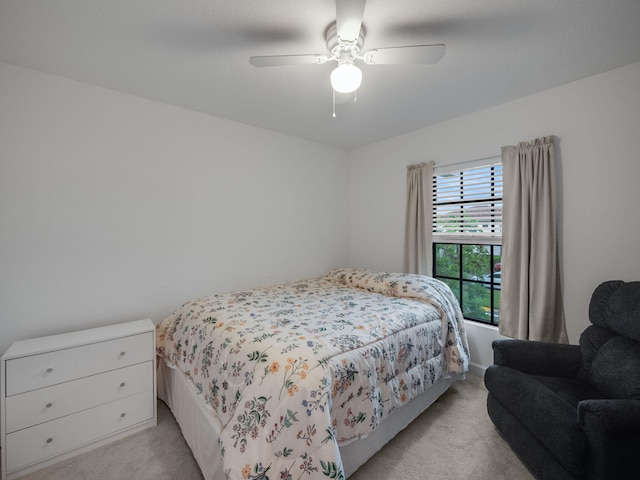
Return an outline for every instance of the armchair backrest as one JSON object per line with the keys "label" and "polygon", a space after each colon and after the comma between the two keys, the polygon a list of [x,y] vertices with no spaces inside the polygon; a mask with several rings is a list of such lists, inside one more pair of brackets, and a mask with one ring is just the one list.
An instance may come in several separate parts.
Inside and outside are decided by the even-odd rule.
{"label": "armchair backrest", "polygon": [[611,398],[640,399],[640,282],[607,281],[598,286],[592,295],[589,311],[589,315],[592,325],[583,332],[580,338],[580,343],[583,360],[579,375],[582,380],[590,384],[606,397]]}
{"label": "armchair backrest", "polygon": [[607,281],[601,284],[593,292],[589,308],[589,316],[591,323],[608,329],[620,335],[640,342],[640,282]]}

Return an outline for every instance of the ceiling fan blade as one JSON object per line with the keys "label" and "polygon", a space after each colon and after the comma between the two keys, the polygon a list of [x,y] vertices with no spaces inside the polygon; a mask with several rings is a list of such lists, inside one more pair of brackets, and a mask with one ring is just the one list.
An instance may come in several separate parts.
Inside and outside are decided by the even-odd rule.
{"label": "ceiling fan blade", "polygon": [[349,42],[357,41],[359,36],[366,2],[366,0],[336,0],[336,15],[337,35],[341,40]]}
{"label": "ceiling fan blade", "polygon": [[445,53],[445,44],[436,44],[434,45],[421,45],[383,48],[371,50],[365,53],[364,58],[365,63],[370,64],[434,64],[441,60]]}
{"label": "ceiling fan blade", "polygon": [[282,55],[260,56],[252,56],[249,60],[250,64],[256,67],[287,66],[300,65],[322,64],[327,62],[329,58],[325,55],[313,54],[303,54],[299,55]]}

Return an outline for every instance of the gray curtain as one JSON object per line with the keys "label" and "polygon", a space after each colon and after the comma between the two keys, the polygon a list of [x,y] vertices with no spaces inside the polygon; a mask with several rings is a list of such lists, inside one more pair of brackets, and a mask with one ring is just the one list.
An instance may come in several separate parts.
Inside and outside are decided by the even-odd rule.
{"label": "gray curtain", "polygon": [[431,256],[432,246],[432,182],[434,161],[412,165],[408,165],[407,170],[407,196],[405,230],[404,247],[404,272],[409,273],[414,273],[426,275],[432,275],[432,260]]}
{"label": "gray curtain", "polygon": [[553,143],[554,137],[550,136],[502,148],[503,188],[503,225],[502,270],[499,329],[500,334],[514,338],[562,343],[568,343],[565,325],[561,289],[557,241],[557,215],[556,168]]}

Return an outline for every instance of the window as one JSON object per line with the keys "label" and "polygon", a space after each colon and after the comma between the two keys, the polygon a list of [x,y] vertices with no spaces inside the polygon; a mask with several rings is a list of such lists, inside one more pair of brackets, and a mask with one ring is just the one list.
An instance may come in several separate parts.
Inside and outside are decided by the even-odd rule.
{"label": "window", "polygon": [[467,164],[463,170],[455,170],[450,167],[436,168],[433,177],[433,275],[450,286],[460,303],[465,318],[494,325],[499,322],[499,305],[501,289],[502,181],[502,167],[499,158],[484,159],[483,164]]}

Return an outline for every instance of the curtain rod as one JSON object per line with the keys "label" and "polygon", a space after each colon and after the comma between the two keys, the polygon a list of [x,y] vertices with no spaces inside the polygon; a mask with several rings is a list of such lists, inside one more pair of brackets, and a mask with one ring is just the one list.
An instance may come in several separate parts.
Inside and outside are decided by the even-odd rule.
{"label": "curtain rod", "polygon": [[469,160],[457,162],[449,164],[436,164],[435,167],[447,167],[461,165],[478,162],[491,159],[493,158],[497,158],[501,157],[501,153],[497,153],[495,154],[481,157]]}

